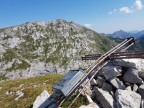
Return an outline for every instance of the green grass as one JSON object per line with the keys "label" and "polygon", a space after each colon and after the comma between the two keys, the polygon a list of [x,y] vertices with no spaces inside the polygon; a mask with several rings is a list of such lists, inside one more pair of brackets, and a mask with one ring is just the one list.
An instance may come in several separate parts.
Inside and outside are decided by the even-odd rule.
{"label": "green grass", "polygon": [[[52,88],[51,88],[53,84],[54,84],[63,76],[61,75],[45,75],[47,76],[42,76],[33,78],[25,79],[21,79],[0,83],[0,87],[3,87],[0,90],[0,104],[1,108],[20,108],[18,107],[25,108],[29,108],[32,104],[36,98],[43,90],[47,90],[50,93],[52,93]],[[5,93],[8,91],[16,92],[16,91],[20,90],[23,89],[22,91],[24,94],[25,95],[18,100],[19,101],[13,100],[18,96],[14,95],[6,95]],[[21,88],[20,85],[23,84],[23,85]]]}
{"label": "green grass", "polygon": [[[30,108],[32,105],[37,96],[44,90],[46,90],[51,94],[53,92],[52,89],[52,85],[53,85],[64,75],[60,75],[56,74],[58,75],[48,75],[36,77],[35,78],[21,79],[16,80],[8,81],[1,83],[0,84],[0,108]],[[7,95],[6,92],[8,91],[15,92],[22,89],[24,96],[20,98],[16,101],[17,100],[13,100],[17,97],[15,94],[11,95]],[[81,96],[74,104],[72,108],[78,108],[80,105],[85,103],[85,101],[83,97]],[[69,98],[68,98],[66,102],[63,104],[62,108],[67,108],[67,107],[74,98],[74,96],[73,96]],[[24,85],[20,87],[21,84],[23,84]]]}
{"label": "green grass", "polygon": [[7,61],[12,61],[13,58],[16,58],[16,53],[11,49],[6,49],[6,52],[4,53],[2,58],[0,58],[0,61],[4,61],[9,62]]}

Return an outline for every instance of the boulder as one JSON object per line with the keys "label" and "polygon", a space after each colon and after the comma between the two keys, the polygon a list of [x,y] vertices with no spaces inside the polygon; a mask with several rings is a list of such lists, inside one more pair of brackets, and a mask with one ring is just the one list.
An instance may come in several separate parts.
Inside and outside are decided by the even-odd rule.
{"label": "boulder", "polygon": [[140,85],[142,86],[139,86],[138,90],[140,95],[142,96],[142,99],[144,99],[144,84]]}
{"label": "boulder", "polygon": [[142,97],[138,94],[132,91],[122,90],[117,90],[115,94],[116,102],[116,108],[140,108],[141,98]]}
{"label": "boulder", "polygon": [[114,63],[112,64],[118,66],[129,67],[136,68],[136,63],[128,60],[129,59],[124,59],[122,60],[115,60],[111,63]]}
{"label": "boulder", "polygon": [[42,104],[48,99],[50,95],[49,94],[45,89],[36,99],[33,104],[33,108],[45,108],[47,105]]}
{"label": "boulder", "polygon": [[144,72],[144,66],[143,68],[144,63],[144,59],[124,59],[122,60],[117,60],[113,61],[113,64],[116,65],[125,67],[129,67],[138,69],[138,71],[143,72]]}
{"label": "boulder", "polygon": [[100,103],[103,108],[115,108],[114,98],[113,98],[111,94],[110,96],[110,93],[99,88],[95,87],[94,89],[97,101]]}
{"label": "boulder", "polygon": [[124,81],[135,84],[142,84],[143,83],[142,79],[138,76],[138,70],[133,68],[129,68],[124,74],[123,79]]}
{"label": "boulder", "polygon": [[110,82],[115,88],[120,89],[125,89],[125,86],[122,81],[121,82],[118,78],[114,78],[109,80]]}
{"label": "boulder", "polygon": [[110,78],[115,78],[116,77],[120,74],[116,67],[112,66],[111,67],[107,67],[107,69],[105,69],[104,73],[103,71],[103,75],[106,79],[107,80],[112,79]]}
{"label": "boulder", "polygon": [[134,63],[135,64],[134,68],[138,69],[138,71],[143,71],[144,73],[144,65],[143,67],[144,63],[144,59],[124,59],[125,62],[130,63]]}
{"label": "boulder", "polygon": [[110,93],[112,93],[113,89],[112,85],[108,84],[110,83],[104,82],[102,86],[102,89],[109,92]]}

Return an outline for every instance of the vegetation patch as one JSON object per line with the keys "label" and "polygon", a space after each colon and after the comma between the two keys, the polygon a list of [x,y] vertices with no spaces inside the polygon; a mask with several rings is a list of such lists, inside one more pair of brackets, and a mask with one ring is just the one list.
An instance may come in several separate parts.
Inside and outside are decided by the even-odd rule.
{"label": "vegetation patch", "polygon": [[[64,75],[45,75],[47,76],[42,76],[33,78],[23,79],[19,79],[11,81],[7,81],[2,83],[0,83],[0,106],[2,106],[2,108],[30,108],[30,107],[33,103],[36,98],[43,90],[47,90],[50,93],[52,93],[52,85],[53,85]],[[7,95],[6,92],[15,92],[20,90],[24,93],[24,96],[20,98],[16,101],[15,99],[17,96],[13,94],[11,95]]]}
{"label": "vegetation patch", "polygon": [[6,52],[4,53],[2,58],[1,61],[7,61],[5,62],[12,61],[13,58],[16,58],[16,53],[11,49],[6,49]]}
{"label": "vegetation patch", "polygon": [[[57,82],[64,76],[59,74],[53,75],[48,74],[50,75],[41,76],[33,78],[24,79],[20,79],[9,81],[5,81],[7,82],[0,83],[0,106],[2,106],[2,108],[30,108],[38,95],[42,92],[44,91],[42,90],[47,90],[50,94],[54,91],[52,91],[52,86]],[[77,100],[73,105],[72,108],[78,108],[80,105],[85,104],[85,100],[83,96],[80,96]],[[73,95],[66,100],[62,106],[62,108],[67,108],[68,106],[72,101],[76,95]],[[11,94],[7,95],[6,92],[11,92],[15,93],[16,91],[20,91],[24,93],[24,96],[23,96],[17,100],[14,99],[17,97],[15,94]]]}

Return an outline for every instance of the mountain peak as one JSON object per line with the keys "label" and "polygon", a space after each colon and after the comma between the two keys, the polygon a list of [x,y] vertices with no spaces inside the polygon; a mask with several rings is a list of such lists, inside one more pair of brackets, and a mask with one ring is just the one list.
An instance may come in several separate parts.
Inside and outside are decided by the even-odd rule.
{"label": "mountain peak", "polygon": [[127,32],[123,30],[118,30],[120,31],[116,31],[112,34],[117,34],[122,33],[120,34],[126,33],[127,33]]}
{"label": "mountain peak", "polygon": [[8,78],[13,79],[22,77],[23,78],[31,77],[46,74],[53,73],[51,74],[58,73],[64,73],[68,71],[68,70],[72,68],[73,69],[83,68],[88,65],[86,64],[88,63],[82,62],[79,57],[85,54],[96,53],[104,52],[111,48],[115,43],[115,42],[106,37],[101,35],[96,32],[86,28],[86,27],[80,25],[73,22],[69,22],[65,20],[59,19],[58,20],[49,22],[45,21],[40,21],[28,22],[21,25],[16,26],[2,29],[0,31],[0,56],[1,54],[0,63],[0,75],[4,76],[4,78]]}

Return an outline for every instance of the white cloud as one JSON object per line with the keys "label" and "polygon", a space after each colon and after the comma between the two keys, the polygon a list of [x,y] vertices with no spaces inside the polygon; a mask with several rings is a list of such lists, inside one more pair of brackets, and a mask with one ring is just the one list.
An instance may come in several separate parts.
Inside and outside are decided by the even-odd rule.
{"label": "white cloud", "polygon": [[[140,10],[144,7],[141,0],[135,0],[134,4],[130,7],[127,7],[127,6],[119,8],[119,12],[126,13],[132,13],[136,11]],[[115,10],[109,12],[108,14],[110,15],[115,12],[117,11],[117,9],[113,9]]]}
{"label": "white cloud", "polygon": [[137,10],[141,10],[143,8],[142,1],[140,0],[136,0],[134,4],[134,9]]}
{"label": "white cloud", "polygon": [[84,26],[89,28],[93,26],[90,24],[84,24]]}
{"label": "white cloud", "polygon": [[135,2],[130,8],[128,7],[123,7],[119,9],[120,12],[127,13],[132,13],[136,11],[141,10],[143,7],[142,1],[140,0],[135,0]]}
{"label": "white cloud", "polygon": [[123,7],[119,9],[120,12],[127,13],[132,13],[134,11],[127,7]]}

